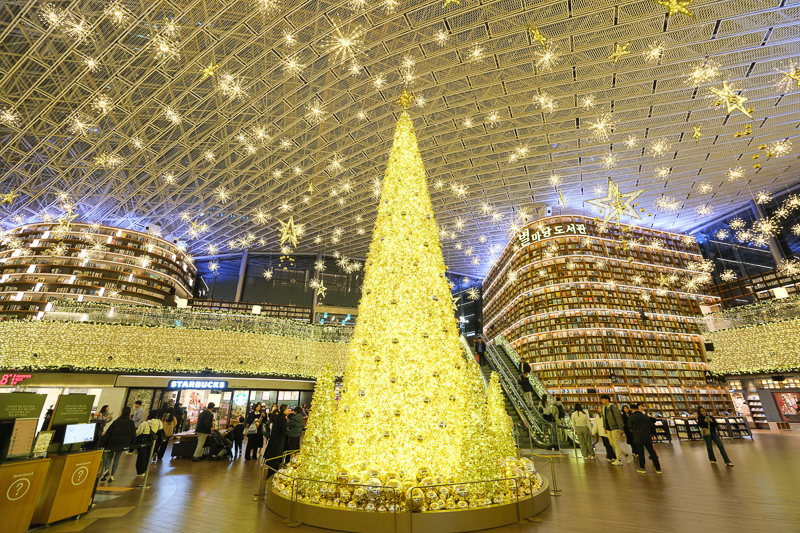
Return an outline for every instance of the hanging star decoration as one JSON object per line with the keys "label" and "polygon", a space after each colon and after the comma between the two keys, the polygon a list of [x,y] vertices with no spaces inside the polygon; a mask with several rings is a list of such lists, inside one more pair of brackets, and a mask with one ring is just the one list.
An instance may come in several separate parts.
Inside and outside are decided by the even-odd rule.
{"label": "hanging star decoration", "polygon": [[200,81],[202,81],[209,77],[213,77],[216,71],[220,66],[219,64],[215,64],[212,60],[208,66],[200,70],[203,75]]}
{"label": "hanging star decoration", "polygon": [[694,14],[686,7],[691,4],[694,0],[654,0],[655,3],[668,9],[667,16],[669,17],[677,13],[682,13],[693,18],[696,18]]}
{"label": "hanging star decoration", "polygon": [[703,124],[700,124],[696,126],[693,126],[693,132],[692,137],[695,141],[695,144],[698,144],[699,140],[703,135],[701,131],[702,125]]}
{"label": "hanging star decoration", "polygon": [[7,203],[10,205],[13,204],[14,199],[20,195],[10,192],[6,193],[0,194],[0,205]]}
{"label": "hanging star decoration", "polygon": [[477,288],[473,287],[471,287],[466,291],[468,299],[474,301],[479,299],[480,298],[480,294]]}
{"label": "hanging star decoration", "polygon": [[615,66],[620,58],[631,53],[628,49],[629,44],[630,46],[630,41],[629,41],[623,45],[624,44],[615,43],[615,51],[605,59],[612,59]]}
{"label": "hanging star decoration", "polygon": [[413,95],[409,93],[404,89],[401,94],[396,103],[405,109],[409,109],[408,108],[413,98]]}
{"label": "hanging star decoration", "polygon": [[547,43],[547,39],[540,31],[537,27],[532,27],[528,26],[528,29],[531,35],[532,39],[540,44],[544,50],[549,50]]}
{"label": "hanging star decoration", "polygon": [[299,234],[297,225],[294,224],[293,216],[290,216],[287,222],[279,221],[281,228],[280,230],[281,234],[279,242],[281,246],[287,242],[297,248],[299,241]]}
{"label": "hanging star decoration", "polygon": [[462,5],[460,0],[443,0],[443,8],[453,4],[460,6]]}
{"label": "hanging star decoration", "polygon": [[785,80],[791,83],[790,79],[796,82],[796,87],[800,87],[800,68],[795,68],[788,72],[784,73]]}
{"label": "hanging star decoration", "polygon": [[319,300],[325,297],[326,292],[327,288],[324,285],[322,280],[320,279],[318,282],[316,287],[318,300]]}
{"label": "hanging star decoration", "polygon": [[712,88],[714,87],[708,88],[712,93],[718,96],[719,99],[715,102],[715,106],[721,106],[724,102],[726,105],[728,116],[736,109],[740,110],[743,114],[752,119],[752,108],[746,108],[742,105],[748,100],[748,98],[735,94],[729,85],[724,80],[722,89]]}
{"label": "hanging star decoration", "polygon": [[458,310],[458,306],[460,299],[458,296],[452,296],[451,294],[451,301],[453,308],[454,312]]}
{"label": "hanging star decoration", "polygon": [[641,217],[635,208],[637,204],[631,203],[646,190],[643,189],[622,194],[617,184],[609,177],[607,194],[606,197],[588,200],[587,203],[596,207],[600,208],[603,214],[603,225],[606,226],[610,221],[616,219],[620,224],[620,217],[626,215],[641,220]]}

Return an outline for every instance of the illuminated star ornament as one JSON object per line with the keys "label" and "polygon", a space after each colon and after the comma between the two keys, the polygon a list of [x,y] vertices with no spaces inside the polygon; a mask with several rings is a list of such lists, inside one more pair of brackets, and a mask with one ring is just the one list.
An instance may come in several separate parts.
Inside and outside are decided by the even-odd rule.
{"label": "illuminated star ornament", "polygon": [[724,80],[722,89],[712,88],[714,87],[708,88],[712,93],[718,96],[718,99],[715,103],[716,107],[726,103],[727,113],[729,115],[736,109],[740,110],[743,114],[752,119],[752,109],[743,107],[743,105],[748,99],[748,98],[735,94],[729,85]]}
{"label": "illuminated star ornament", "polygon": [[8,193],[0,194],[0,205],[7,203],[10,205],[13,204],[14,199],[20,195],[16,194],[10,192]]}
{"label": "illuminated star ornament", "polygon": [[462,5],[460,0],[443,0],[443,7],[447,7],[452,4],[454,4],[460,6]]}
{"label": "illuminated star ornament", "polygon": [[318,300],[324,298],[327,289],[324,285],[322,280],[319,280],[317,285],[316,288],[317,292]]}
{"label": "illuminated star ornament", "polygon": [[677,13],[682,13],[695,19],[695,15],[687,8],[694,0],[653,0],[657,4],[665,7],[668,9],[667,16],[669,17]]}
{"label": "illuminated star ornament", "polygon": [[632,202],[646,190],[644,189],[626,193],[622,193],[617,185],[609,177],[607,195],[602,198],[588,200],[587,203],[601,209],[603,216],[603,225],[605,225],[610,221],[616,219],[620,224],[620,217],[626,215],[641,220],[641,217]]}
{"label": "illuminated star ornament", "polygon": [[295,224],[292,216],[291,215],[287,222],[279,221],[281,228],[281,234],[279,242],[281,246],[287,242],[297,248],[299,241],[299,233],[298,228]]}
{"label": "illuminated star ornament", "polygon": [[792,81],[796,82],[796,87],[800,88],[800,68],[795,68],[788,72],[784,73],[784,79],[791,83]]}
{"label": "illuminated star ornament", "polygon": [[401,94],[396,103],[405,109],[409,109],[408,108],[413,98],[413,95],[409,93],[404,89]]}
{"label": "illuminated star ornament", "polygon": [[620,58],[631,53],[628,49],[629,44],[630,46],[630,41],[624,44],[615,43],[615,51],[605,59],[612,59],[615,66]]}
{"label": "illuminated star ornament", "polygon": [[215,64],[212,60],[207,67],[201,69],[202,76],[200,81],[202,81],[209,77],[213,77],[220,64]]}
{"label": "illuminated star ornament", "polygon": [[699,140],[703,135],[701,131],[702,125],[703,124],[700,124],[696,126],[693,126],[693,132],[692,137],[695,141],[696,144],[698,144]]}

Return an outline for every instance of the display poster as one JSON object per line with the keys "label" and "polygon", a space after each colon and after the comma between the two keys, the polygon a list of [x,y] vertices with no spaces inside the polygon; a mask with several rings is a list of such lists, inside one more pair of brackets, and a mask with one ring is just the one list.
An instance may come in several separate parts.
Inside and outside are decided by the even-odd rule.
{"label": "display poster", "polygon": [[92,408],[94,403],[94,395],[78,394],[62,394],[59,398],[53,414],[50,427],[71,424],[88,423],[91,417]]}
{"label": "display poster", "polygon": [[772,392],[774,397],[780,414],[783,421],[788,422],[800,422],[800,393],[788,392]]}
{"label": "display poster", "polygon": [[745,416],[751,416],[750,410],[745,397],[743,393],[735,392],[730,394],[736,411],[738,415]]}
{"label": "display poster", "polygon": [[13,420],[20,418],[38,418],[40,415],[47,397],[46,395],[29,393],[16,392],[0,394],[0,421]]}

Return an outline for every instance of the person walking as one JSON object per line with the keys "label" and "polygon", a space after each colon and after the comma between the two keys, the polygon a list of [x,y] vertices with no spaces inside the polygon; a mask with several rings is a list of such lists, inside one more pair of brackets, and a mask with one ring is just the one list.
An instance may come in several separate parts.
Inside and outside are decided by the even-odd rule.
{"label": "person walking", "polygon": [[[634,442],[633,435],[628,425],[629,416],[632,414],[632,411],[628,405],[624,405],[622,410],[623,428],[626,437],[626,441],[632,449],[632,453],[635,461],[637,454],[637,450],[633,447]],[[640,407],[640,411],[644,413],[644,410]]]}
{"label": "person walking", "polygon": [[183,409],[180,404],[181,403],[176,402],[174,408],[174,415],[176,419],[176,425],[173,434],[182,432],[185,418],[185,413]]}
{"label": "person walking", "polygon": [[109,409],[109,405],[103,405],[101,409],[96,413],[95,418],[96,421],[103,421],[101,431],[104,432],[113,419],[113,417]]}
{"label": "person walking", "polygon": [[712,415],[711,417],[702,406],[697,408],[697,421],[701,429],[701,434],[706,444],[708,456],[711,464],[716,464],[716,458],[712,444],[716,444],[719,451],[725,464],[730,467],[734,466],[727,454],[721,439],[718,433],[718,424]]}
{"label": "person walking", "polygon": [[272,427],[269,441],[264,454],[264,459],[268,467],[267,477],[271,476],[280,468],[281,462],[281,456],[284,451],[285,441],[287,433],[287,419],[288,407],[286,404],[282,404],[277,412],[271,415]]}
{"label": "person walking", "polygon": [[137,441],[137,455],[136,466],[137,476],[141,476],[145,474],[151,457],[151,451],[155,451],[158,447],[160,443],[159,438],[159,431],[163,430],[163,423],[157,418],[151,418],[140,425],[136,431]]}
{"label": "person walking", "polygon": [[213,428],[214,417],[213,410],[215,406],[215,402],[209,402],[205,410],[199,415],[195,431],[197,438],[197,446],[192,459],[194,461],[201,461],[203,457],[203,450],[207,439]]}
{"label": "person walking", "polygon": [[606,462],[613,463],[617,458],[616,454],[608,438],[608,435],[604,427],[604,422],[602,416],[602,411],[599,411],[595,417],[592,427],[592,434],[597,436],[602,440],[606,453]]}
{"label": "person walking", "polygon": [[144,411],[142,407],[142,401],[136,400],[134,403],[135,408],[134,409],[133,417],[132,418],[136,428],[138,429],[141,424],[145,421]]}
{"label": "person walking", "polygon": [[174,408],[170,407],[162,414],[159,420],[161,421],[165,434],[167,438],[159,441],[157,449],[157,460],[163,460],[166,451],[170,440],[174,434],[174,430],[177,425],[177,419],[174,415]]}
{"label": "person walking", "polygon": [[655,432],[654,424],[649,416],[639,410],[639,404],[635,403],[631,405],[631,414],[629,417],[628,424],[633,436],[634,443],[639,461],[638,473],[646,474],[644,453],[646,449],[654,466],[657,474],[661,474],[661,467],[658,456],[653,445],[653,436]]}
{"label": "person walking", "polygon": [[245,423],[246,428],[247,444],[245,452],[245,460],[258,459],[258,451],[263,445],[263,429],[264,415],[260,401],[255,405],[253,410],[249,413]]}
{"label": "person walking", "polygon": [[576,403],[573,411],[570,417],[584,460],[594,460],[594,450],[591,441],[591,421],[579,403]]}
{"label": "person walking", "polygon": [[629,453],[622,450],[620,443],[620,436],[623,426],[623,422],[621,414],[618,408],[615,404],[611,403],[609,395],[604,394],[600,396],[602,406],[601,410],[603,414],[603,423],[610,442],[615,452],[617,459],[611,465],[618,466],[623,464],[621,459],[626,458],[629,464],[633,461]]}
{"label": "person walking", "polygon": [[481,336],[478,336],[475,341],[475,350],[477,359],[480,366],[485,366],[486,362],[485,354],[486,350],[486,345]]}
{"label": "person walking", "polygon": [[286,450],[292,451],[293,450],[300,450],[300,441],[303,431],[304,418],[298,407],[294,413],[290,413],[287,423],[287,431]]}
{"label": "person walking", "polygon": [[237,458],[241,455],[245,429],[245,417],[240,416],[237,423],[234,427],[232,431],[232,438],[234,445],[234,458]]}
{"label": "person walking", "polygon": [[121,457],[124,451],[136,445],[136,428],[131,416],[131,407],[125,406],[122,410],[120,416],[115,420],[111,424],[103,435],[100,441],[100,447],[104,448],[107,452],[105,458],[105,470],[100,481],[114,482],[116,478],[116,472],[118,468]]}

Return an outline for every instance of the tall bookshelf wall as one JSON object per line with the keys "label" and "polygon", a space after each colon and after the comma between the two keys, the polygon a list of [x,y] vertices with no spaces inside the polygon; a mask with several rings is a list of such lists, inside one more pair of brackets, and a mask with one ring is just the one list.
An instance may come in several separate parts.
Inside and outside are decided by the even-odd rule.
{"label": "tall bookshelf wall", "polygon": [[[621,404],[645,402],[650,412],[672,417],[701,405],[712,411],[733,411],[728,391],[706,381],[707,364],[699,324],[702,305],[712,306],[719,298],[684,291],[677,282],[666,288],[658,280],[671,274],[686,277],[688,264],[702,259],[696,243],[684,243],[680,235],[635,227],[629,235],[613,224],[601,234],[594,219],[578,216],[554,216],[532,222],[523,227],[506,247],[484,281],[484,334],[489,340],[503,334],[553,394],[561,395],[565,404],[581,403],[597,410],[601,393],[612,395]],[[640,243],[624,245],[618,241],[631,236]],[[646,246],[656,240],[661,246]],[[516,281],[508,280],[511,272]]]}

